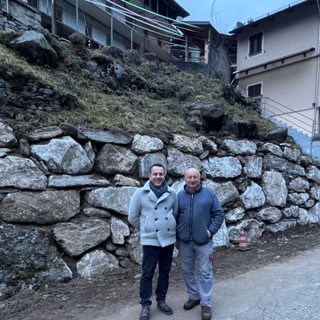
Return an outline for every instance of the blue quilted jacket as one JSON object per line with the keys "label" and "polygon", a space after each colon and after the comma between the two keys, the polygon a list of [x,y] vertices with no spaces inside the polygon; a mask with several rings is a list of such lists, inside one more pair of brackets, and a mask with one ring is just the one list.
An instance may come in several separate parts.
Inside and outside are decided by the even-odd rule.
{"label": "blue quilted jacket", "polygon": [[177,236],[178,240],[187,241],[193,241],[198,244],[204,244],[212,240],[208,235],[207,229],[209,230],[212,236],[219,230],[224,220],[224,213],[221,205],[217,197],[213,191],[207,187],[200,185],[195,193],[189,193],[186,188],[178,193],[178,208],[177,231]]}

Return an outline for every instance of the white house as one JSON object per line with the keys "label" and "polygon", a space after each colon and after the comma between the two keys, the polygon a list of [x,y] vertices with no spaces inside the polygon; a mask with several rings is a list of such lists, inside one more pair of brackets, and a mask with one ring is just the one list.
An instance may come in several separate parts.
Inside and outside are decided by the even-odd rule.
{"label": "white house", "polygon": [[319,80],[320,70],[320,12],[316,0],[307,0],[296,2],[279,10],[269,13],[258,19],[249,21],[245,24],[237,23],[237,27],[230,32],[237,36],[237,59],[235,77],[239,88],[244,95],[251,99],[261,102],[262,111],[265,115],[273,118],[280,123],[284,123],[304,133],[315,141],[319,136],[319,128],[320,84]]}

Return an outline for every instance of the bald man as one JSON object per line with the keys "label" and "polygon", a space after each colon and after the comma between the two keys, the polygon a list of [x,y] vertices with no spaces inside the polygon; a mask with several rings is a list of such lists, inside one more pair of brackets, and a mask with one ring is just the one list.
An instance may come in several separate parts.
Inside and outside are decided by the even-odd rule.
{"label": "bald man", "polygon": [[211,302],[213,291],[213,278],[212,261],[210,261],[209,256],[212,252],[212,239],[214,235],[220,228],[224,220],[224,213],[221,205],[215,193],[209,188],[202,186],[200,179],[200,172],[195,168],[190,168],[185,171],[184,179],[185,183],[184,189],[178,193],[178,216],[177,233],[178,247],[180,252],[181,266],[189,300],[183,306],[185,310],[189,310],[200,304],[202,320],[210,320],[212,316],[211,306]]}

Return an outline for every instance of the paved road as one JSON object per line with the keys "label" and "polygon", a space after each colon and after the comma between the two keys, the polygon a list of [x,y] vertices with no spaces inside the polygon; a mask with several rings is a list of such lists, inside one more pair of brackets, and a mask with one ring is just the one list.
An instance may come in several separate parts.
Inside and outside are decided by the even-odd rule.
{"label": "paved road", "polygon": [[[260,269],[251,271],[236,277],[221,281],[217,281],[215,285],[215,293],[213,299],[213,307],[214,311],[213,320],[314,320],[320,320],[320,248],[304,252],[294,258],[290,259],[283,263],[273,264]],[[182,305],[187,300],[183,286],[178,292],[170,292],[167,298],[168,302],[173,308],[175,313],[171,316],[167,316],[158,311],[155,304],[152,305],[150,320],[196,320],[201,319],[199,306],[189,311],[183,310]],[[107,306],[102,310],[90,311],[90,320],[132,320],[139,319],[140,307],[135,301],[128,301],[128,304],[122,306],[115,311],[113,306]],[[87,320],[89,315],[84,314],[77,320]]]}

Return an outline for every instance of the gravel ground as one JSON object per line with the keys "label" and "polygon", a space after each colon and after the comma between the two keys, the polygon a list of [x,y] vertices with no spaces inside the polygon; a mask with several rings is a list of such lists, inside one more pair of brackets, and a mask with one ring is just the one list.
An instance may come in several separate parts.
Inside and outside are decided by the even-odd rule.
{"label": "gravel ground", "polygon": [[[89,281],[78,277],[69,282],[50,286],[38,290],[21,292],[12,297],[0,302],[0,319],[13,320],[28,320],[47,319],[55,320],[76,319],[85,310],[92,309],[96,310],[102,309],[107,304],[122,305],[129,301],[138,301],[138,290],[140,271],[140,266],[134,265],[128,269],[111,273],[102,278]],[[215,279],[220,280],[227,279],[254,269],[260,268],[268,264],[285,260],[296,255],[301,252],[314,247],[320,246],[320,226],[298,227],[278,234],[265,233],[262,238],[247,246],[250,250],[240,252],[236,246],[218,248],[214,254],[214,265]],[[184,285],[182,279],[178,258],[174,262],[170,276],[170,288],[171,292]]]}

